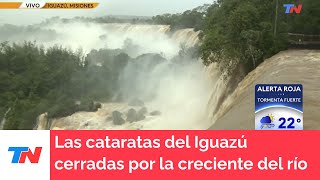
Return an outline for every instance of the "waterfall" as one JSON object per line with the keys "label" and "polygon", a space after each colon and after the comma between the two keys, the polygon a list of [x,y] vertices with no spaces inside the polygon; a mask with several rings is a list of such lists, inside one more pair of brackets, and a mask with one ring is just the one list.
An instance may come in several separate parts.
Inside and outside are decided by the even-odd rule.
{"label": "waterfall", "polygon": [[169,59],[178,53],[182,44],[188,47],[193,46],[199,42],[198,36],[199,32],[196,32],[192,29],[184,29],[173,32],[171,32],[169,25],[136,25],[124,23],[96,24],[98,23],[82,23],[76,22],[74,23],[54,23],[41,27],[44,29],[56,32],[58,38],[54,40],[44,42],[44,46],[51,46],[57,44],[65,46],[75,50],[81,48],[87,53],[94,49],[99,49],[103,48],[114,49],[123,48],[125,41],[129,39],[136,45],[139,47],[135,52],[129,55],[133,57],[147,53],[162,53]]}
{"label": "waterfall", "polygon": [[200,31],[195,32],[192,28],[187,28],[189,29],[184,29],[178,30],[172,35],[172,39],[173,39],[177,42],[182,43],[180,44],[185,44],[186,46],[191,47],[197,45],[199,43],[199,39],[198,34],[199,36]]}
{"label": "waterfall", "polygon": [[[75,51],[80,47],[85,55],[92,50],[107,49],[122,50],[135,60],[141,60],[140,67],[151,57],[147,54],[159,54],[168,61],[151,68],[147,65],[136,72],[136,66],[129,64],[120,76],[121,90],[129,95],[142,97],[148,110],[144,120],[132,123],[127,122],[122,125],[114,125],[110,119],[113,111],[120,111],[125,116],[129,109],[133,108],[138,111],[142,108],[129,106],[127,102],[102,102],[102,107],[96,112],[77,112],[70,116],[48,120],[46,113],[39,115],[35,129],[159,129],[206,129],[211,126],[211,129],[252,129],[254,116],[254,85],[258,83],[301,83],[306,87],[305,91],[306,118],[315,120],[319,114],[316,106],[320,103],[316,95],[320,88],[318,82],[319,76],[319,51],[298,51],[298,50],[283,52],[264,62],[242,80],[242,72],[235,72],[236,76],[228,79],[223,79],[218,66],[215,62],[206,68],[200,60],[196,61],[185,58],[186,63],[175,66],[169,61],[181,53],[182,47],[194,47],[200,44],[199,36],[200,32],[190,28],[173,31],[168,25],[156,25],[116,23],[109,24],[74,22],[67,23],[61,22],[54,22],[39,26],[40,30],[34,29],[31,34],[15,33],[9,40],[16,43],[27,41],[36,41],[45,48],[55,45],[60,45]],[[1,130],[4,126],[12,106],[5,112],[0,125]],[[132,82],[139,87],[135,93],[131,88]],[[311,127],[319,122],[310,121],[305,127]],[[161,115],[152,115],[152,111],[156,112],[160,111]],[[146,97],[155,95],[151,100],[144,100]],[[136,79],[131,80],[133,71]]]}
{"label": "waterfall", "polygon": [[[319,89],[317,79],[311,77],[319,77],[319,52],[289,51],[278,55],[265,62],[258,67],[239,83],[242,78],[234,79],[223,79],[216,63],[205,68],[200,61],[174,71],[170,70],[170,65],[166,63],[158,66],[148,75],[143,72],[139,74],[141,86],[146,94],[155,85],[151,83],[156,80],[160,82],[156,92],[158,95],[153,101],[145,103],[149,111],[158,110],[162,112],[162,116],[153,116],[147,115],[145,120],[133,123],[126,123],[120,126],[116,126],[109,120],[112,112],[116,110],[126,113],[130,108],[127,103],[103,103],[103,107],[96,112],[78,112],[70,116],[52,120],[51,129],[207,129],[210,125],[212,129],[252,129],[254,116],[253,86],[257,83],[303,83],[310,92],[305,100],[310,111],[306,115],[311,119],[318,116],[314,106],[320,103],[314,95]],[[71,23],[72,24],[56,24],[48,25],[44,28],[51,29],[60,34],[61,38],[51,42],[46,42],[47,46],[57,43],[74,48],[81,46],[87,52],[92,49],[107,48],[115,49],[123,47],[126,39],[131,39],[139,48],[129,55],[133,57],[146,53],[161,53],[168,59],[178,54],[181,44],[190,47],[200,44],[198,36],[200,32],[196,32],[192,29],[183,29],[171,32],[169,25],[148,25]],[[288,67],[295,68],[294,73],[287,71]],[[242,76],[242,72],[236,72],[236,76]],[[130,73],[122,75],[128,77]]]}
{"label": "waterfall", "polygon": [[48,128],[49,124],[48,113],[47,112],[40,115],[39,116],[37,122],[37,126],[33,129],[40,130],[45,130],[49,128],[49,126]]}
{"label": "waterfall", "polygon": [[[150,70],[148,68],[140,70],[135,81],[135,85],[142,88],[138,89],[139,93],[134,96],[155,94],[154,98],[145,102],[148,112],[145,119],[141,121],[132,123],[126,123],[120,126],[113,124],[110,118],[113,111],[120,111],[125,115],[128,111],[132,107],[128,106],[128,102],[120,103],[102,103],[102,107],[96,112],[78,112],[70,116],[66,117],[48,120],[45,113],[38,117],[38,123],[35,129],[147,129],[206,129],[213,123],[212,119],[225,95],[226,85],[220,74],[216,64],[206,67],[203,65],[201,60],[196,60],[190,61],[185,58],[186,64],[173,67],[171,62],[163,63]],[[112,49],[124,49],[130,43],[134,44],[135,49],[126,51],[133,59],[143,54],[154,53],[160,54],[168,60],[179,54],[182,47],[193,47],[199,44],[199,33],[190,28],[172,31],[168,25],[150,25],[119,23],[114,23],[106,24],[73,22],[69,23],[55,22],[41,26],[41,28],[47,31],[54,32],[58,37],[47,40],[37,39],[38,36],[30,37],[47,47],[57,44],[67,47],[73,50],[80,48],[87,54],[92,50],[105,48]],[[133,82],[130,78],[135,70],[135,66],[128,65],[121,76],[124,80],[121,85],[124,91],[131,91],[129,82]],[[149,115],[153,111],[160,111],[162,115],[156,116]],[[22,41],[31,39],[19,39]],[[134,108],[138,111],[140,108]]]}
{"label": "waterfall", "polygon": [[6,111],[0,124],[0,130],[3,130],[4,129],[4,125],[5,125],[7,118],[6,120],[7,115],[11,110],[11,108],[7,108],[9,109]]}

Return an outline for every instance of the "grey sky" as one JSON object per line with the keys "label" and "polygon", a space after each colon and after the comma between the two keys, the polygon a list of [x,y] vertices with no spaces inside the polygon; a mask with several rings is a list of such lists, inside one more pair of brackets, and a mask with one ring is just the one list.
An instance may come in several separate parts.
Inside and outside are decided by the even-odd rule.
{"label": "grey sky", "polygon": [[[82,0],[81,2],[87,1],[88,2],[99,2],[100,4],[96,9],[82,10],[37,10],[32,9],[22,10],[7,10],[1,9],[0,12],[0,24],[6,23],[17,24],[28,24],[37,23],[47,18],[54,16],[68,17],[81,16],[94,16],[117,15],[128,15],[147,16],[151,16],[159,14],[168,13],[173,13],[182,12],[189,9],[202,5],[206,3],[212,3],[214,0],[91,0]],[[59,2],[67,1],[68,2],[74,2],[78,0],[37,0],[36,2],[43,1],[48,2],[52,1]],[[2,2],[7,1],[13,1],[11,0],[1,0]]]}

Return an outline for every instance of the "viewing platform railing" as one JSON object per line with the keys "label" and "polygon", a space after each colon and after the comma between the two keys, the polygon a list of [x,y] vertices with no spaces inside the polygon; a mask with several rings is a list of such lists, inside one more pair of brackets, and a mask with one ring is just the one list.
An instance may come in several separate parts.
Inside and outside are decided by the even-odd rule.
{"label": "viewing platform railing", "polygon": [[320,35],[310,35],[300,34],[288,33],[289,45],[290,47],[295,48],[301,48],[316,49],[320,49]]}

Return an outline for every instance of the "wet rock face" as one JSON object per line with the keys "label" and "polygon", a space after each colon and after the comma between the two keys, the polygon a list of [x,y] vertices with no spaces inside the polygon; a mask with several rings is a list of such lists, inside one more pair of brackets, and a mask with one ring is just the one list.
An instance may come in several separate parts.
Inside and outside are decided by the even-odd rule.
{"label": "wet rock face", "polygon": [[95,109],[98,110],[98,109],[102,108],[102,104],[100,103],[96,103],[95,105]]}
{"label": "wet rock face", "polygon": [[127,121],[129,122],[133,122],[138,121],[138,118],[137,113],[135,109],[131,108],[132,109],[129,109],[127,116]]}
{"label": "wet rock face", "polygon": [[146,114],[148,111],[146,107],[141,108],[138,112],[139,115],[139,113],[142,114]]}
{"label": "wet rock face", "polygon": [[161,112],[159,111],[152,111],[150,114],[150,115],[155,116],[160,116],[161,114]]}
{"label": "wet rock face", "polygon": [[39,130],[45,130],[49,127],[47,127],[49,122],[48,115],[47,111],[46,113],[44,113],[40,115],[39,114],[38,121],[36,129]]}
{"label": "wet rock face", "polygon": [[92,103],[89,105],[89,111],[94,112],[95,112],[102,107],[101,103],[90,102]]}
{"label": "wet rock face", "polygon": [[112,117],[107,117],[106,119],[107,121],[111,119],[112,119],[113,123],[113,124],[117,125],[121,125],[125,123],[125,122],[129,122],[131,123],[143,120],[147,117],[145,116],[147,113],[148,112],[146,107],[144,107],[138,110],[138,111],[133,108],[129,109],[127,113],[126,114],[126,119],[125,121],[122,117],[123,114],[121,112],[117,111],[113,111],[112,113]]}
{"label": "wet rock face", "polygon": [[143,120],[147,117],[146,116],[141,114],[139,114],[138,117],[138,121]]}
{"label": "wet rock face", "polygon": [[140,109],[137,114],[137,117],[139,121],[142,120],[146,119],[145,118],[145,114],[148,112],[146,107],[144,107]]}
{"label": "wet rock face", "polygon": [[128,104],[130,106],[144,106],[144,102],[142,100],[136,99],[131,100]]}
{"label": "wet rock face", "polygon": [[118,111],[113,111],[112,113],[113,123],[116,125],[121,125],[125,123],[125,121],[121,116],[122,114]]}

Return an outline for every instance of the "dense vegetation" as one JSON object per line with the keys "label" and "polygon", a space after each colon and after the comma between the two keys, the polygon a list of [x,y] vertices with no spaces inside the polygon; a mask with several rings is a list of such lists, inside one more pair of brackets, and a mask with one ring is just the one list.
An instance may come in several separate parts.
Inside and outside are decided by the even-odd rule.
{"label": "dense vegetation", "polygon": [[[4,129],[32,129],[35,125],[37,116],[47,111],[50,117],[61,117],[69,115],[79,110],[89,111],[93,110],[92,103],[93,100],[110,100],[112,97],[112,92],[116,92],[118,75],[125,66],[129,58],[125,53],[119,53],[113,56],[103,56],[103,52],[99,53],[105,60],[101,67],[89,63],[90,59],[98,54],[94,51],[84,58],[81,51],[75,53],[61,47],[56,46],[45,50],[33,43],[28,42],[22,45],[2,43],[0,49],[0,122],[5,115],[7,120]],[[77,101],[82,104],[76,104]]]}
{"label": "dense vegetation", "polygon": [[258,0],[219,0],[209,8],[206,14],[205,23],[203,27],[204,36],[201,51],[202,57],[207,65],[213,62],[218,62],[222,70],[228,75],[232,73],[239,65],[246,68],[246,72],[249,72],[262,62],[265,59],[287,48],[288,42],[287,33],[318,34],[320,29],[320,1],[308,0],[301,0],[300,2],[303,6],[301,14],[285,14],[285,9],[282,4],[289,3],[297,4],[297,1],[289,0],[285,2],[279,2],[277,10],[276,0],[272,1]]}
{"label": "dense vegetation", "polygon": [[197,31],[198,30],[202,30],[205,20],[205,16],[207,9],[210,5],[206,4],[202,6],[200,6],[191,10],[188,10],[182,13],[174,14],[167,14],[154,16],[151,21],[156,24],[163,24],[170,25],[172,30],[187,28],[193,28]]}
{"label": "dense vegetation", "polygon": [[[166,14],[153,17],[153,23],[170,25],[173,29],[186,28],[195,28],[195,30],[202,30],[203,43],[201,49],[201,55],[206,65],[215,62],[219,63],[222,71],[228,76],[240,65],[245,68],[246,72],[249,72],[261,63],[265,59],[287,48],[288,42],[287,33],[315,34],[319,34],[320,30],[320,1],[308,0],[302,0],[298,2],[294,0],[278,1],[278,8],[275,0],[271,1],[259,0],[219,0],[210,6],[206,5],[178,14]],[[296,4],[302,4],[303,6],[301,14],[285,14],[285,8],[282,6],[289,3]]]}
{"label": "dense vegetation", "polygon": [[[285,2],[276,0],[269,1],[261,0],[218,0],[211,5],[206,5],[198,7],[190,11],[178,14],[166,14],[153,17],[153,22],[160,24],[169,24],[173,29],[186,28],[193,28],[196,30],[201,30],[200,37],[202,41],[199,53],[205,64],[218,63],[225,78],[231,78],[232,80],[230,84],[235,85],[248,73],[255,68],[266,59],[274,55],[280,51],[287,49],[289,44],[289,40],[288,33],[295,33],[313,35],[319,35],[320,29],[320,1],[308,0],[302,0],[298,2],[294,0],[286,0]],[[285,14],[285,8],[282,4],[302,4],[303,8],[300,14]],[[231,92],[234,87],[229,86]]]}
{"label": "dense vegetation", "polygon": [[[289,30],[287,31],[294,33],[298,33],[312,35],[319,35],[320,33],[320,1],[308,0],[301,0],[299,1],[290,1],[293,3],[300,4],[304,5],[302,9],[301,14],[297,15],[286,15],[284,20],[288,25],[289,23]],[[280,9],[280,13],[282,12]]]}
{"label": "dense vegetation", "polygon": [[[48,112],[49,118],[65,117],[79,111],[96,111],[95,101],[102,102],[120,101],[127,100],[128,95],[136,95],[142,87],[136,87],[135,81],[141,71],[147,72],[158,64],[167,61],[159,54],[143,54],[135,58],[129,57],[126,53],[125,49],[108,49],[92,50],[88,55],[83,55],[81,50],[75,52],[56,46],[46,49],[39,47],[36,43],[26,42],[23,44],[9,44],[5,42],[0,44],[0,123],[5,118],[4,129],[32,129],[36,124],[37,117],[44,112]],[[180,50],[179,54],[172,59],[172,62],[181,66],[185,63],[186,56],[190,57],[196,52],[194,48]],[[125,67],[131,67],[133,71],[130,74],[129,79],[122,79],[120,75],[123,75]],[[128,91],[119,85],[125,81],[129,83],[129,94],[123,94]]]}

